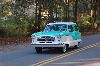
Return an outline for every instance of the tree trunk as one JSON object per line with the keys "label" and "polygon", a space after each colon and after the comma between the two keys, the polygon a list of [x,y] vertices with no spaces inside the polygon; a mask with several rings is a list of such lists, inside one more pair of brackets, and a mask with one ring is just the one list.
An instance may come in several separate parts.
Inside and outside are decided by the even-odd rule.
{"label": "tree trunk", "polygon": [[38,12],[39,12],[37,16],[37,22],[38,26],[37,24],[38,29],[38,33],[41,29],[41,27],[40,27],[42,19],[41,21],[41,12],[42,6],[41,8],[42,2],[41,0],[37,0],[38,4]]}
{"label": "tree trunk", "polygon": [[94,22],[96,22],[96,18],[97,6],[97,0],[94,0],[94,9],[93,7],[94,11],[94,14],[93,19],[94,17]]}
{"label": "tree trunk", "polygon": [[77,22],[77,10],[78,0],[75,0],[75,5],[74,16],[74,21]]}
{"label": "tree trunk", "polygon": [[41,27],[40,28],[41,22],[41,6],[40,4],[39,9],[38,20],[38,31],[42,30],[40,29]]}

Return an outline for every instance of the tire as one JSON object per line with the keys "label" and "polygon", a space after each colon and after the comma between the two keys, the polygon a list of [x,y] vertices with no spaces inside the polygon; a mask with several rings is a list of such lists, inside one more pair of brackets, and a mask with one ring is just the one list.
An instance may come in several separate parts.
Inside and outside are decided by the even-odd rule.
{"label": "tire", "polygon": [[35,47],[36,52],[38,53],[42,53],[42,47]]}
{"label": "tire", "polygon": [[80,42],[78,42],[78,44],[73,47],[75,48],[79,48],[80,46],[79,47]]}
{"label": "tire", "polygon": [[61,49],[61,53],[65,53],[67,48],[66,45],[65,46],[60,48]]}

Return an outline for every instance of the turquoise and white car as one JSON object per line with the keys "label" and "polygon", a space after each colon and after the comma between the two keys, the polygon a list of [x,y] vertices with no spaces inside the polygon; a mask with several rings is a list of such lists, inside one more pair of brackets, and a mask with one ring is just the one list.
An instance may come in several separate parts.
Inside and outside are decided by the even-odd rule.
{"label": "turquoise and white car", "polygon": [[42,51],[42,49],[45,48],[59,48],[63,53],[66,52],[67,48],[72,47],[78,48],[81,41],[81,33],[79,32],[77,24],[73,22],[57,22],[55,23],[51,23],[47,24],[44,30],[45,31],[35,33],[31,35],[33,36],[31,36],[32,38],[32,44],[35,48],[37,53],[43,52]]}

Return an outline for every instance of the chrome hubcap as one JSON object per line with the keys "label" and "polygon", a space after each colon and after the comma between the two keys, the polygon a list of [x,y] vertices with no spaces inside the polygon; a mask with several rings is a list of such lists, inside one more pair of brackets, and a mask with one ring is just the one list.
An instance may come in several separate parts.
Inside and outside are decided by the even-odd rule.
{"label": "chrome hubcap", "polygon": [[66,52],[66,44],[63,48],[63,52]]}

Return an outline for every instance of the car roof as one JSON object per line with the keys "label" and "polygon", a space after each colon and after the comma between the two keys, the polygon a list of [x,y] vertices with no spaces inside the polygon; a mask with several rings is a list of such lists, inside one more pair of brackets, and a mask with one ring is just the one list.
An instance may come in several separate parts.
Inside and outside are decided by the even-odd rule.
{"label": "car roof", "polygon": [[56,22],[47,24],[48,25],[59,24],[67,24],[68,25],[77,24],[73,22]]}

